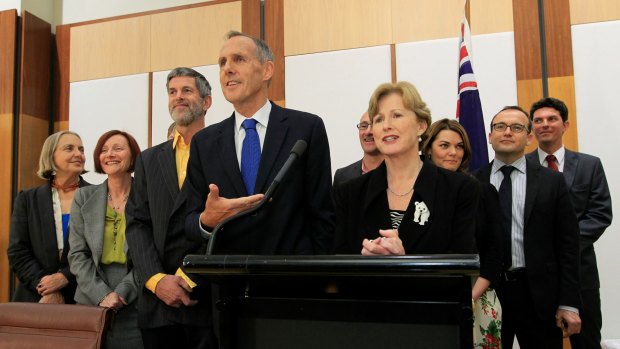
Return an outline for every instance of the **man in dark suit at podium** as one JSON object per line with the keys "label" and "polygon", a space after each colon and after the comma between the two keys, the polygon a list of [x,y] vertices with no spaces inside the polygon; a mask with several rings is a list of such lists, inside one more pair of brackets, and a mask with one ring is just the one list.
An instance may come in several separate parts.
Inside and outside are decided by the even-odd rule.
{"label": "man in dark suit at podium", "polygon": [[362,159],[347,166],[339,169],[335,172],[333,184],[334,187],[350,179],[355,178],[378,167],[383,160],[383,156],[379,151],[375,143],[374,138],[370,124],[370,119],[367,111],[360,117],[360,121],[357,125],[359,133],[359,138],[361,147],[364,153]]}
{"label": "man in dark suit at podium", "polygon": [[512,348],[515,334],[522,348],[562,348],[562,337],[580,332],[579,255],[578,226],[563,177],[558,173],[542,167],[539,163],[525,160],[524,151],[531,138],[531,125],[527,113],[516,105],[501,110],[492,120],[489,141],[495,151],[495,159],[491,164],[479,170],[476,175],[481,181],[493,184],[498,190],[500,202],[502,228],[505,238],[505,250],[504,271],[497,290],[503,308],[502,329],[502,340],[504,348]]}
{"label": "man in dark suit at podium", "polygon": [[283,108],[268,100],[269,85],[274,71],[273,53],[265,42],[242,33],[231,31],[219,54],[220,82],[225,98],[235,106],[231,117],[198,133],[192,140],[186,185],[189,199],[186,232],[194,240],[209,233],[223,220],[238,212],[253,206],[259,201],[288,157],[291,149],[298,139],[307,142],[307,150],[293,165],[270,201],[257,213],[228,224],[218,237],[215,251],[219,254],[326,254],[330,252],[333,235],[333,210],[331,200],[331,170],[328,140],[323,122],[317,115]]}
{"label": "man in dark suit at podium", "polygon": [[527,158],[553,170],[563,173],[579,225],[581,261],[580,267],[581,279],[581,294],[583,305],[580,314],[582,321],[582,332],[571,336],[571,345],[573,349],[596,348],[600,349],[602,321],[600,293],[600,284],[594,245],[612,221],[612,209],[610,193],[602,164],[599,158],[590,155],[572,151],[565,148],[562,141],[564,133],[570,125],[568,118],[568,109],[563,101],[548,97],[533,103],[530,112],[534,133],[539,145],[537,150],[528,154]]}

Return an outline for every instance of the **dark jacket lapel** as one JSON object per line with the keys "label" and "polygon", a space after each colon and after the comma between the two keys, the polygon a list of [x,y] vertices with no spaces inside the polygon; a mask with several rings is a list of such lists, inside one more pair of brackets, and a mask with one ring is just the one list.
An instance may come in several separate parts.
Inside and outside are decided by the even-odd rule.
{"label": "dark jacket lapel", "polygon": [[269,121],[262,150],[260,162],[255,188],[255,192],[264,192],[267,188],[267,180],[275,175],[279,169],[274,168],[277,159],[282,151],[288,151],[288,149],[282,149],[288,129],[287,118],[282,108],[270,101],[272,105]]}
{"label": "dark jacket lapel", "polygon": [[573,183],[578,166],[579,161],[579,157],[573,152],[565,148],[565,155],[563,171],[564,178],[568,188],[571,188]]}
{"label": "dark jacket lapel", "polygon": [[[414,195],[408,206],[398,231],[406,234],[401,235],[401,240],[409,246],[414,246],[419,239],[425,234],[433,220],[433,216],[436,211],[435,203],[436,189],[437,167],[426,160],[418,176],[414,185]],[[429,219],[423,226],[418,222],[414,222],[414,214],[416,209],[415,202],[421,200],[427,207],[430,213]]]}
{"label": "dark jacket lapel", "polygon": [[176,164],[175,151],[172,147],[172,139],[162,146],[160,151],[158,155],[158,160],[162,173],[165,183],[166,189],[169,193],[171,198],[175,198],[179,192],[178,180],[178,176],[176,168]]}
{"label": "dark jacket lapel", "polygon": [[539,178],[541,166],[536,162],[531,161],[526,159],[526,193],[524,209],[524,232],[527,225],[535,202],[539,187]]}
{"label": "dark jacket lapel", "polygon": [[50,182],[48,180],[48,183],[37,188],[36,198],[37,196],[37,210],[39,214],[41,226],[41,239],[40,243],[45,247],[47,263],[43,265],[55,265],[59,262],[58,245],[56,237],[56,227],[54,217],[52,194]]}
{"label": "dark jacket lapel", "polygon": [[235,130],[235,114],[233,113],[231,117],[222,122],[219,132],[218,138],[216,141],[219,150],[218,154],[223,165],[222,166],[238,197],[247,196],[247,194],[239,168],[239,162],[236,151],[234,134]]}

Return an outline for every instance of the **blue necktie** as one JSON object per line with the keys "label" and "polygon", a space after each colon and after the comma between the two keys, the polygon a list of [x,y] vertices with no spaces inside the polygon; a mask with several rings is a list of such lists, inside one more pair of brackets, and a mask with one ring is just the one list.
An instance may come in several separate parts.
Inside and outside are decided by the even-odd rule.
{"label": "blue necktie", "polygon": [[243,121],[242,126],[245,130],[245,137],[242,144],[241,165],[241,173],[248,195],[254,194],[254,190],[260,159],[261,153],[259,137],[256,130],[256,125],[257,121],[253,119],[247,119]]}

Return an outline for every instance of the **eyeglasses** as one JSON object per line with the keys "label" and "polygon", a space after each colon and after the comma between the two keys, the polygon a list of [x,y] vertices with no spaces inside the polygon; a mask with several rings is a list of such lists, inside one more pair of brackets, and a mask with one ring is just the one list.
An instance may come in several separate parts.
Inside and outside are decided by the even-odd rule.
{"label": "eyeglasses", "polygon": [[370,124],[366,122],[363,122],[356,125],[356,126],[359,130],[363,131],[367,130],[370,125]]}
{"label": "eyeglasses", "polygon": [[524,125],[520,124],[513,124],[509,125],[505,123],[494,123],[496,124],[492,124],[492,128],[494,131],[501,132],[505,132],[506,128],[510,128],[512,132],[516,133],[520,133],[526,130],[528,128]]}

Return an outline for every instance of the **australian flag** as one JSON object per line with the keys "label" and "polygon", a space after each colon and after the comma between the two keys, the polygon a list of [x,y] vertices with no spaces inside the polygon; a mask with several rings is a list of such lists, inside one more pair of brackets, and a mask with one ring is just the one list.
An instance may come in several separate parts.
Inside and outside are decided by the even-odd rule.
{"label": "australian flag", "polygon": [[488,155],[487,138],[485,130],[483,115],[479,93],[469,54],[467,42],[470,42],[470,32],[468,23],[465,16],[461,25],[459,68],[458,97],[456,115],[459,122],[465,129],[468,135],[472,149],[472,160],[469,166],[471,172],[489,163]]}

